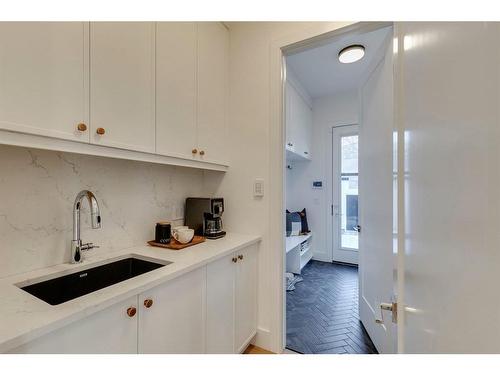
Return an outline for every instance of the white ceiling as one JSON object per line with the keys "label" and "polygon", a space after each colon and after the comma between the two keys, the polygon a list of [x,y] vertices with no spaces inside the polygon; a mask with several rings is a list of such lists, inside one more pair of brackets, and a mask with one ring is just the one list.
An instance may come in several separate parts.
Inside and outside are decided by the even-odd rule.
{"label": "white ceiling", "polygon": [[[379,49],[388,35],[391,29],[388,27],[363,34],[346,37],[328,44],[317,47],[301,52],[287,56],[287,69],[290,68],[303,86],[308,92],[312,98],[335,94],[339,92],[351,90],[359,88],[365,78],[367,71],[372,65]],[[365,48],[365,54],[364,58],[357,62],[349,64],[343,64],[338,61],[338,53],[342,48],[354,44],[362,44]]]}

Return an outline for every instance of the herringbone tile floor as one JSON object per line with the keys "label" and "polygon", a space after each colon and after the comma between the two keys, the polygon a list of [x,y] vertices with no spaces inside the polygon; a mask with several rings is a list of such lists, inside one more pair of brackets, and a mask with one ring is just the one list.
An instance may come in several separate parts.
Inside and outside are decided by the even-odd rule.
{"label": "herringbone tile floor", "polygon": [[311,261],[302,271],[303,281],[295,284],[296,290],[287,292],[287,348],[306,354],[325,354],[329,353],[346,354],[376,354],[377,351],[363,326],[359,320],[358,305],[358,267],[315,261]]}

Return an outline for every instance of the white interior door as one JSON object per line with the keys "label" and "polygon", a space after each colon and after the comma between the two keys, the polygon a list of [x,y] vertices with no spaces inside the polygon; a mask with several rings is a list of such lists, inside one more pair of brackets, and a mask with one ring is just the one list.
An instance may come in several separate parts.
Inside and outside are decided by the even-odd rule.
{"label": "white interior door", "polygon": [[500,184],[499,69],[499,23],[454,22],[438,23],[418,23],[402,23],[399,37],[403,60],[403,120],[405,140],[405,231],[402,235],[405,247],[405,273],[404,284],[406,312],[405,318],[404,351],[410,353],[500,353],[500,301],[497,297],[500,280],[500,209],[499,188]]}
{"label": "white interior door", "polygon": [[391,303],[394,293],[393,266],[395,258],[393,251],[393,80],[392,43],[388,43],[385,55],[370,75],[361,90],[361,122],[359,135],[360,155],[360,242],[359,263],[360,317],[379,353],[392,353],[396,351],[396,324],[392,322],[392,311],[384,311],[382,316],[381,303]]}
{"label": "white interior door", "polygon": [[359,138],[357,125],[334,127],[332,131],[332,163],[333,169],[332,188],[333,234],[333,244],[332,257],[334,261],[354,264],[358,264],[358,256],[359,246],[357,229],[358,225],[358,142]]}

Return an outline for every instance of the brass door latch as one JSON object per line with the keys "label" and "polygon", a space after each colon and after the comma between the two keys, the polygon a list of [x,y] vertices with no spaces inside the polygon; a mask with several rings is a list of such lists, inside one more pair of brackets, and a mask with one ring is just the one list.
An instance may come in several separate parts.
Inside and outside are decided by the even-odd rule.
{"label": "brass door latch", "polygon": [[397,302],[393,302],[391,303],[381,303],[380,306],[381,315],[381,319],[375,319],[376,323],[380,324],[384,324],[384,310],[386,311],[390,311],[392,314],[392,321],[393,323],[397,323]]}

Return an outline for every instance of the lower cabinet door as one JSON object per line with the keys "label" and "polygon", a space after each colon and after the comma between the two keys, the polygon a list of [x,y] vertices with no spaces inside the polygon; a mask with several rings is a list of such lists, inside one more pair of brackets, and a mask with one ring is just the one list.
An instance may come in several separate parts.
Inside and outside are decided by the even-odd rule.
{"label": "lower cabinet door", "polygon": [[242,352],[256,333],[257,325],[257,255],[258,257],[257,245],[255,244],[237,252],[236,255],[238,259],[236,268],[235,289],[235,348],[237,352]]}
{"label": "lower cabinet door", "polygon": [[207,353],[235,353],[234,330],[234,302],[236,262],[235,254],[231,254],[207,265],[207,310],[206,347]]}
{"label": "lower cabinet door", "polygon": [[126,300],[57,330],[14,349],[9,353],[42,354],[131,354],[137,353],[137,320],[138,316],[128,309],[137,307],[137,295]]}
{"label": "lower cabinet door", "polygon": [[196,353],[205,353],[205,313],[206,291],[206,268],[203,267],[176,278],[139,295],[139,302],[138,347],[139,353],[147,354],[152,353],[164,354],[173,353],[181,354]]}

